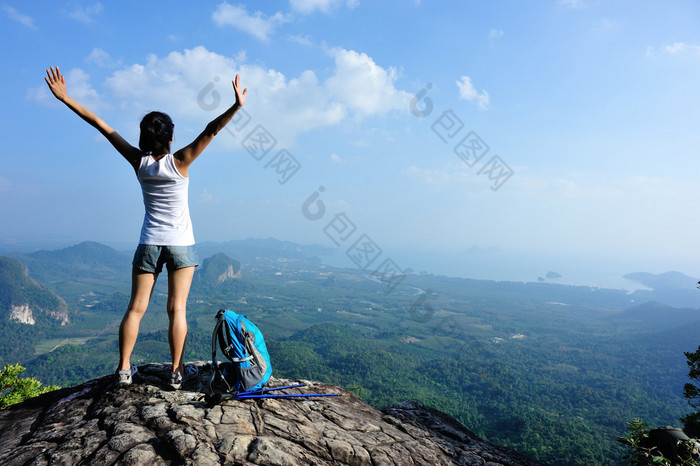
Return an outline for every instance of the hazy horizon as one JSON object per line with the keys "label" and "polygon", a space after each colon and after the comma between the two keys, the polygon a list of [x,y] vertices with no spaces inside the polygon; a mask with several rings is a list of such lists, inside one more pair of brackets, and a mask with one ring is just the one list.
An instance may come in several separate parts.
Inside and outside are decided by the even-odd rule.
{"label": "hazy horizon", "polygon": [[[607,288],[631,291],[650,289],[640,283],[622,277],[633,272],[644,272],[657,275],[669,272],[679,272],[693,278],[692,266],[679,264],[666,266],[643,261],[629,262],[617,261],[608,257],[604,262],[596,258],[568,257],[501,250],[495,247],[481,248],[475,246],[470,249],[454,253],[399,250],[392,250],[394,262],[405,264],[404,271],[417,274],[424,273],[470,279],[524,282],[539,282]],[[54,240],[18,242],[12,243],[0,241],[0,255],[15,254],[27,254],[41,250],[57,250],[77,245],[85,241],[92,241],[103,244],[131,255],[136,243],[125,241],[113,241],[90,238],[81,240]],[[301,246],[322,247],[329,253],[319,256],[324,264],[339,267],[360,268],[347,256],[346,251],[331,244],[295,243]],[[246,238],[228,240],[230,241],[264,240],[289,241],[282,238]],[[199,244],[223,244],[227,241],[203,241]],[[550,271],[559,274],[559,278],[545,278]],[[372,273],[375,268],[369,267],[365,270]]]}

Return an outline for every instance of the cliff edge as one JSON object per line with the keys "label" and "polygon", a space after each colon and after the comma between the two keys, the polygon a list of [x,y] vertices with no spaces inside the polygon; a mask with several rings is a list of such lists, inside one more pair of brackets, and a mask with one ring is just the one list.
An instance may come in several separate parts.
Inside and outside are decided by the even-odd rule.
{"label": "cliff edge", "polygon": [[[380,411],[368,405],[351,393],[331,385],[305,381],[306,387],[285,390],[277,393],[341,393],[338,397],[264,399],[227,401],[211,407],[205,403],[202,392],[207,385],[211,369],[207,363],[198,363],[200,374],[198,380],[189,382],[179,391],[168,391],[165,385],[169,365],[151,364],[140,366],[134,384],[127,388],[117,388],[111,376],[52,392],[0,411],[0,464],[15,465],[178,465],[182,464],[203,465],[237,464],[272,465],[393,465],[429,464],[434,465],[467,464],[534,465],[538,464],[512,451],[486,443],[449,416],[417,402],[407,401]],[[269,387],[289,385],[291,381],[272,378]]]}

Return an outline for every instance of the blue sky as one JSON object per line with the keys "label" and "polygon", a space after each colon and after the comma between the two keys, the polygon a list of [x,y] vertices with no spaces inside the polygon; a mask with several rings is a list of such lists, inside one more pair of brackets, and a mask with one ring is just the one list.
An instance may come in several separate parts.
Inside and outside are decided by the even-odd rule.
{"label": "blue sky", "polygon": [[57,64],[67,76],[68,92],[136,144],[139,119],[150,110],[164,110],[175,120],[175,149],[184,146],[233,99],[230,81],[237,72],[250,91],[243,115],[206,150],[191,169],[190,204],[197,242],[267,237],[335,247],[341,256],[361,238],[369,239],[381,254],[372,267],[389,258],[399,267],[487,278],[532,278],[554,267],[573,275],[577,269],[663,272],[672,269],[699,276],[698,217],[699,132],[700,6],[695,2],[576,0],[482,2],[297,0],[286,2],[4,2],[0,4],[3,42],[2,168],[0,172],[0,244],[9,245],[36,241],[136,244],[144,210],[134,173],[99,134],[51,97],[43,81],[44,68]]}

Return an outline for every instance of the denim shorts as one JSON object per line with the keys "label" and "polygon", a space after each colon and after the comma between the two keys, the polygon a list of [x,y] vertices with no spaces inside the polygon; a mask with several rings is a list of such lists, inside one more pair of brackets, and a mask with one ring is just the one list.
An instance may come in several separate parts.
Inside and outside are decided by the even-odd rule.
{"label": "denim shorts", "polygon": [[136,250],[132,264],[134,268],[151,273],[160,274],[164,263],[168,271],[178,270],[177,269],[199,265],[198,258],[195,245],[187,246],[163,246],[139,244]]}

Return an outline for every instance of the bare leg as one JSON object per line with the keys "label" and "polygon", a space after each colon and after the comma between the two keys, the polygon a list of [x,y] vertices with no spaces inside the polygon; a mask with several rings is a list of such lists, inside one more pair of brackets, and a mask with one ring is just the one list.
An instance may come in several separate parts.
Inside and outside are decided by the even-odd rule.
{"label": "bare leg", "polygon": [[169,321],[168,335],[172,359],[172,371],[183,373],[182,361],[187,333],[186,305],[194,273],[195,266],[183,268],[168,272],[168,294],[167,309]]}
{"label": "bare leg", "polygon": [[131,300],[120,325],[119,336],[120,361],[119,366],[119,370],[125,370],[130,368],[130,357],[137,340],[140,322],[147,309],[158,275],[142,271],[134,268],[132,271],[132,281]]}

